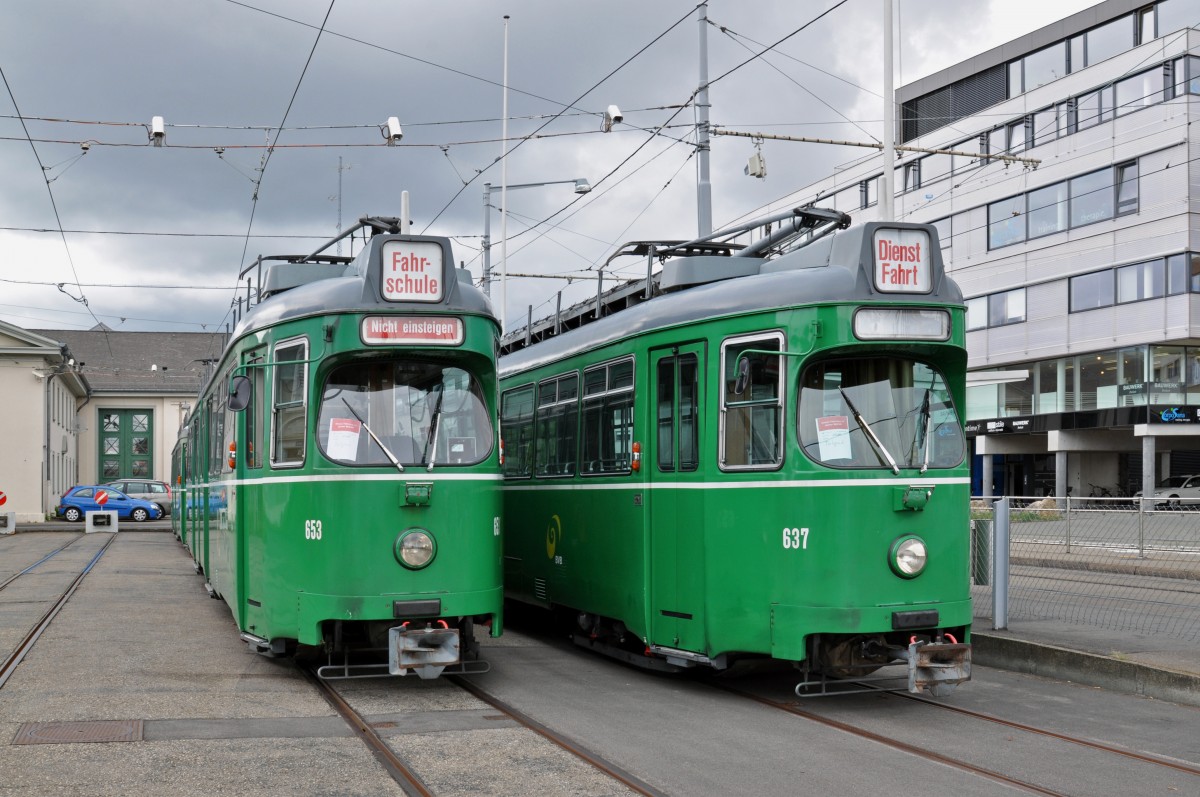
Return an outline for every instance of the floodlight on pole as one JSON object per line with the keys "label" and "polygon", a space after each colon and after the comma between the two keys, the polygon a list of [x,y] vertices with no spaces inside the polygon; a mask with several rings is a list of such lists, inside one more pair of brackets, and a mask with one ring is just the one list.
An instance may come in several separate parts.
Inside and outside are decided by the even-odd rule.
{"label": "floodlight on pole", "polygon": [[[493,188],[492,183],[485,183],[483,195],[484,221],[484,232],[482,240],[483,264],[483,288],[486,295],[490,297],[492,276],[490,253],[491,245],[490,227],[491,199]],[[573,191],[577,194],[586,194],[592,190],[589,180],[585,178],[573,178],[571,179],[536,182],[505,186],[505,190],[512,190],[570,183],[574,186]],[[505,273],[502,277],[502,302],[504,291],[503,286],[506,279],[506,262],[501,270]],[[506,210],[502,199],[501,212],[506,215]],[[506,259],[506,248],[502,246],[502,257]],[[504,230],[501,235],[506,235]]]}

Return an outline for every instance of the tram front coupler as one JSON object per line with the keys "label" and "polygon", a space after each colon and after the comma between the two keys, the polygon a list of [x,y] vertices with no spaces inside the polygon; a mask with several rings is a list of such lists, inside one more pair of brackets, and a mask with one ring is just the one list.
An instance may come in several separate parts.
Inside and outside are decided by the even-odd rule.
{"label": "tram front coupler", "polygon": [[935,698],[949,695],[957,685],[971,679],[971,648],[969,644],[935,641],[931,642],[919,640],[914,637],[907,647],[890,647],[889,651],[896,658],[907,663],[908,679],[907,692],[915,694],[927,689]]}
{"label": "tram front coupler", "polygon": [[458,628],[450,628],[443,620],[437,624],[415,629],[408,623],[389,629],[389,672],[393,675],[407,675],[411,670],[422,679],[433,679],[438,677],[446,667],[459,664],[461,660],[461,640]]}

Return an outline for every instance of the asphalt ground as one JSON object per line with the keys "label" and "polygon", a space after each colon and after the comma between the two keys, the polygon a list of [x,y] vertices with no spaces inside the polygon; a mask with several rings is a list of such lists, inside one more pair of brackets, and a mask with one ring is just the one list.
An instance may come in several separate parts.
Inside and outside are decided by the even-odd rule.
{"label": "asphalt ground", "polygon": [[[1200,706],[1200,641],[1173,638],[1161,635],[1152,636],[1050,620],[1023,620],[1002,630],[991,629],[989,620],[977,616],[973,633],[973,659],[976,664],[1190,705]],[[83,523],[49,522],[17,526],[17,532],[82,531]],[[170,529],[170,519],[139,523],[123,521],[119,527],[125,531],[161,531]],[[224,605],[214,601],[212,605],[223,609]],[[1146,577],[1160,574],[1152,569]]]}

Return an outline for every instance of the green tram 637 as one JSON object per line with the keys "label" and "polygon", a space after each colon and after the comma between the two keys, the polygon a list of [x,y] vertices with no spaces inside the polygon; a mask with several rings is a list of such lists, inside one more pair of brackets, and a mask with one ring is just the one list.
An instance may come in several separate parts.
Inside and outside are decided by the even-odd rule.
{"label": "green tram 637", "polygon": [[664,261],[662,271],[610,293],[625,306],[604,317],[598,297],[592,322],[562,317],[501,341],[501,437],[504,448],[505,581],[508,597],[569,613],[580,644],[650,668],[727,667],[740,659],[767,657],[793,663],[803,674],[797,694],[825,691],[829,679],[882,680],[890,664],[907,664],[907,690],[945,694],[970,677],[969,484],[963,421],[966,358],[962,294],[944,270],[936,230],[930,225],[869,223],[850,228],[844,213],[799,209],[760,221],[779,225],[756,244],[743,248],[729,241],[750,224],[700,241],[630,244],[622,251]]}
{"label": "green tram 637", "polygon": [[318,253],[305,257],[258,258],[261,300],[242,316],[192,412],[174,454],[178,501],[173,518],[176,532],[191,551],[212,595],[228,602],[243,637],[259,653],[282,656],[297,651],[325,653],[318,675],[328,678],[485,671],[474,636],[474,624],[487,625],[494,637],[502,631],[500,454],[495,426],[497,323],[488,300],[455,265],[448,239],[397,234],[396,219],[365,218],[357,226],[375,233],[355,259]]}

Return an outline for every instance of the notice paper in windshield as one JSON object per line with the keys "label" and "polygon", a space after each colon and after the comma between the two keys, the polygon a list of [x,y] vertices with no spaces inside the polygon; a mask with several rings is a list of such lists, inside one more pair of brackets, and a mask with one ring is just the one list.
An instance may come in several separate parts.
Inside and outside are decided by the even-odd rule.
{"label": "notice paper in windshield", "polygon": [[848,416],[825,416],[816,419],[820,458],[824,461],[852,458]]}
{"label": "notice paper in windshield", "polygon": [[346,461],[355,461],[357,456],[360,432],[362,424],[356,419],[331,418],[329,432],[326,448],[329,457],[335,460]]}

